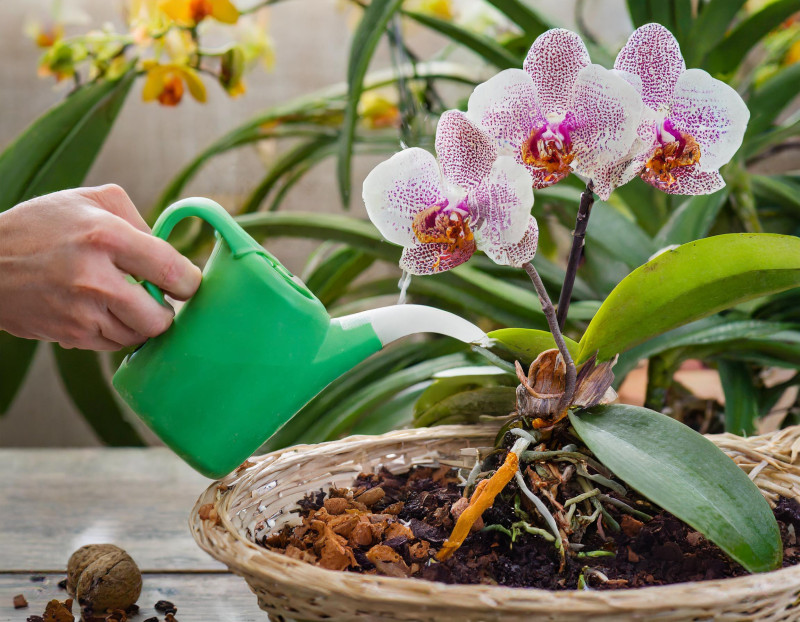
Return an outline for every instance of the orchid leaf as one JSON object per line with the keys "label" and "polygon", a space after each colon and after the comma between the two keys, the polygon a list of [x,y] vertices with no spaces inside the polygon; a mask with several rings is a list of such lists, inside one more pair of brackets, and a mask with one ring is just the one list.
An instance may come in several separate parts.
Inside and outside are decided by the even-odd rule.
{"label": "orchid leaf", "polygon": [[512,20],[518,27],[522,29],[529,40],[529,44],[537,37],[544,32],[554,26],[537,13],[535,9],[521,0],[488,0],[488,2]]}
{"label": "orchid leaf", "polygon": [[[526,368],[532,363],[541,352],[557,347],[550,331],[518,328],[507,328],[489,332],[488,336],[500,344],[501,348],[513,357],[512,362],[515,358]],[[577,357],[580,347],[578,343],[565,336],[565,342],[570,353],[573,357]],[[504,359],[503,353],[497,352]]]}
{"label": "orchid leaf", "polygon": [[656,244],[661,247],[677,244],[684,244],[705,237],[715,221],[721,209],[728,197],[728,192],[724,189],[718,192],[707,195],[699,195],[693,196],[686,200],[672,213],[655,238]]}
{"label": "orchid leaf", "polygon": [[516,56],[489,38],[469,31],[451,22],[428,15],[411,11],[403,11],[403,14],[423,25],[434,30],[460,44],[477,54],[484,60],[501,69],[516,67],[521,65],[522,59]]}
{"label": "orchid leaf", "polygon": [[736,26],[709,54],[707,58],[706,68],[710,73],[725,74],[731,73],[736,70],[749,52],[761,39],[793,14],[800,10],[800,0],[777,0],[764,5],[761,9],[750,15]]}
{"label": "orchid leaf", "polygon": [[594,352],[598,352],[598,360],[605,360],[655,336],[682,325],[758,297],[800,286],[800,238],[771,234],[726,234],[692,242],[664,252],[635,270],[618,284],[601,306],[581,339],[580,362],[588,359]]}
{"label": "orchid leaf", "polygon": [[758,396],[750,373],[746,364],[740,361],[720,360],[717,366],[725,398],[725,430],[731,433],[744,436],[752,435],[756,431],[755,424],[759,415],[758,402]]}
{"label": "orchid leaf", "polygon": [[[646,261],[657,249],[650,238],[634,221],[607,204],[598,200],[592,210],[591,225],[587,230],[588,245],[601,248],[611,257],[624,263],[630,268],[637,267]],[[620,244],[619,239],[624,239],[626,243]]]}
{"label": "orchid leaf", "polygon": [[38,341],[18,338],[0,330],[0,380],[0,416],[8,411],[24,381],[34,357],[38,343]]}
{"label": "orchid leaf", "polygon": [[657,412],[636,406],[613,404],[570,413],[570,420],[577,434],[601,462],[629,486],[703,535],[751,572],[764,572],[780,567],[782,556],[782,544],[778,525],[768,503],[757,487],[733,460],[706,438],[675,420]]}
{"label": "orchid leaf", "polygon": [[364,10],[351,44],[347,75],[348,95],[340,137],[337,173],[341,199],[344,206],[349,206],[351,191],[351,174],[353,146],[358,115],[358,106],[364,86],[364,79],[378,43],[384,34],[388,22],[401,6],[403,0],[373,0]]}
{"label": "orchid leaf", "polygon": [[[435,390],[439,392],[451,389],[452,393],[423,409],[419,408],[419,401],[415,410],[413,423],[415,427],[426,427],[449,424],[463,424],[478,423],[482,417],[506,417],[514,411],[516,404],[516,389],[512,386],[452,386],[445,387],[441,381],[435,381],[428,391]],[[426,398],[427,391],[421,395],[420,399]]]}
{"label": "orchid leaf", "polygon": [[746,0],[712,0],[699,5],[700,13],[693,25],[686,42],[681,46],[686,57],[687,66],[692,67],[699,65],[705,55],[717,45],[723,38],[728,30],[733,19],[744,4]]}
{"label": "orchid leaf", "polygon": [[345,292],[349,284],[373,264],[376,258],[359,250],[346,246],[341,246],[333,251],[330,255],[313,270],[305,280],[306,284],[322,303],[327,306],[337,301]]}
{"label": "orchid leaf", "polygon": [[53,348],[57,365],[66,390],[75,405],[103,443],[114,446],[144,446],[145,442],[136,430],[126,418],[110,387],[109,383],[103,374],[98,353],[74,349],[64,349],[56,345]]}
{"label": "orchid leaf", "polygon": [[752,93],[747,103],[751,113],[747,128],[747,135],[752,136],[770,128],[773,122],[789,103],[795,99],[798,93],[798,84],[800,84],[800,63],[794,63],[777,71],[777,73],[766,80]]}

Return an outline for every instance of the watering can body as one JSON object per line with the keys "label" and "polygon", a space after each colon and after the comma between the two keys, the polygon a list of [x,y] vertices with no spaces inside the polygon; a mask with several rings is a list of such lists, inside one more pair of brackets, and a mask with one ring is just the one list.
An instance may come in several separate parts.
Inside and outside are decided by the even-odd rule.
{"label": "watering can body", "polygon": [[[203,272],[202,282],[195,295],[179,309],[170,328],[126,357],[113,377],[113,386],[128,405],[171,449],[197,470],[211,478],[222,477],[236,468],[326,385],[394,339],[423,329],[448,334],[460,327],[457,337],[465,340],[486,338],[481,331],[462,319],[440,310],[414,305],[382,308],[333,320],[309,289],[241,228],[223,208],[209,199],[193,198],[177,202],[162,213],[154,227],[153,234],[166,239],[177,222],[189,216],[201,217],[215,228],[219,238]],[[163,301],[163,296],[151,283],[144,284],[153,296]]]}

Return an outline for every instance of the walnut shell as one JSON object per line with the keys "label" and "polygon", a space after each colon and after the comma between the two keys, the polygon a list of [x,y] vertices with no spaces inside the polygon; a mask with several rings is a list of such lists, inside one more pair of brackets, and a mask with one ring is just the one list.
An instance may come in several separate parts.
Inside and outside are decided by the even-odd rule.
{"label": "walnut shell", "polygon": [[90,544],[82,547],[75,551],[71,556],[68,562],[67,569],[67,580],[66,589],[69,595],[75,597],[77,584],[80,576],[86,567],[99,557],[107,554],[111,552],[125,552],[121,548],[112,544]]}
{"label": "walnut shell", "polygon": [[139,569],[131,557],[124,551],[115,547],[116,549],[96,557],[83,569],[78,578],[76,586],[76,597],[81,607],[98,613],[102,613],[109,609],[126,609],[136,602],[141,592],[142,586],[142,577]]}

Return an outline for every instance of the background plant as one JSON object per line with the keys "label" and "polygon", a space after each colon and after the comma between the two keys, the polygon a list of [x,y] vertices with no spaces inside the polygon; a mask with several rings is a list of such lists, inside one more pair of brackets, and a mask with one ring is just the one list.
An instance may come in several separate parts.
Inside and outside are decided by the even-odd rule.
{"label": "background plant", "polygon": [[[306,237],[322,242],[301,275],[335,315],[385,302],[397,293],[397,278],[369,269],[377,263],[397,264],[400,249],[383,243],[372,225],[354,217],[280,212],[282,202],[298,181],[323,161],[335,158],[342,202],[351,203],[351,161],[360,154],[392,154],[403,144],[431,149],[436,120],[444,110],[462,105],[471,87],[499,69],[519,66],[532,40],[553,24],[521,0],[491,0],[494,18],[489,27],[460,19],[459,4],[375,0],[350,3],[360,19],[351,43],[347,82],[268,110],[221,137],[190,162],[168,186],[148,217],[151,221],[182,192],[187,183],[222,154],[267,140],[282,144],[281,155],[265,172],[243,204],[234,207],[241,225],[264,239],[281,236]],[[696,5],[684,0],[668,3],[630,1],[629,10],[634,26],[656,20],[676,34],[689,67],[700,67],[737,88],[752,111],[748,132],[737,158],[721,171],[728,186],[717,194],[692,198],[666,196],[636,180],[614,193],[608,203],[596,202],[566,327],[568,335],[579,336],[613,287],[662,247],[698,240],[712,233],[744,231],[797,234],[800,209],[797,173],[763,174],[763,165],[773,154],[791,154],[796,147],[800,118],[790,112],[800,71],[796,58],[800,28],[793,17],[800,9],[800,1],[781,0],[755,6],[736,0],[713,0]],[[401,344],[385,351],[332,384],[269,442],[269,447],[337,437],[350,432],[378,432],[412,422],[418,397],[433,383],[440,397],[417,403],[417,421],[426,424],[476,419],[479,412],[490,414],[507,406],[508,385],[503,375],[470,372],[434,382],[434,373],[484,362],[481,356],[446,340],[433,339],[421,345]],[[648,406],[660,408],[665,402],[677,416],[689,416],[682,395],[671,374],[687,358],[699,358],[719,368],[728,399],[725,420],[728,430],[749,432],[786,389],[800,382],[795,371],[783,384],[768,388],[762,379],[764,370],[777,366],[797,371],[800,357],[796,290],[753,301],[645,341],[623,355],[617,367],[617,385],[641,357],[649,360]],[[547,325],[521,272],[497,266],[480,256],[431,282],[423,278],[410,280],[408,298],[455,311],[489,329],[507,327],[544,329]],[[552,297],[558,296],[565,250],[559,243],[573,226],[581,188],[577,179],[569,179],[537,193],[534,211],[542,230],[537,266]],[[71,394],[96,427],[112,421],[101,435],[108,443],[136,442],[129,434],[117,434],[123,417],[108,418],[109,412],[119,412],[95,354],[81,353],[84,370],[67,383]],[[29,345],[2,335],[0,407],[7,407],[24,375]],[[407,45],[403,32],[411,24],[438,32],[451,42],[436,58],[423,60]],[[181,249],[199,257],[208,249],[209,231],[188,229],[176,242]],[[605,50],[592,35],[591,26],[577,20],[594,62],[610,66],[617,50]],[[368,73],[378,42],[386,40],[393,55],[392,70]],[[104,77],[74,93],[69,99],[109,83]],[[81,182],[73,177],[42,187],[51,190]],[[61,369],[77,369],[76,361],[68,361]]]}

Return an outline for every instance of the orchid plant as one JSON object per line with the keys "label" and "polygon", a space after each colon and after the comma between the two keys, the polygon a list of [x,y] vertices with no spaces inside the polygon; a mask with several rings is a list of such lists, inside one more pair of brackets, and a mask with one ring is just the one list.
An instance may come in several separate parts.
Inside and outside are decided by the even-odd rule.
{"label": "orchid plant", "polygon": [[[781,545],[775,518],[755,485],[721,451],[690,429],[648,409],[606,405],[616,397],[611,387],[618,343],[625,346],[710,313],[733,302],[762,293],[761,287],[729,280],[745,277],[730,256],[717,257],[718,265],[704,289],[712,304],[688,303],[694,294],[679,280],[686,269],[707,270],[707,266],[692,265],[691,250],[678,248],[652,260],[624,280],[602,305],[573,356],[561,330],[566,311],[559,318],[533,262],[539,230],[531,211],[534,189],[546,188],[574,173],[586,181],[563,291],[571,292],[594,191],[603,199],[636,176],[668,194],[705,195],[725,186],[718,169],[731,159],[743,141],[750,112],[735,90],[700,69],[687,70],[677,41],[665,27],[654,23],[642,25],[631,36],[610,70],[592,63],[580,36],[564,29],[549,29],[535,40],[521,69],[507,69],[474,88],[465,113],[451,109],[441,116],[436,134],[436,157],[422,148],[404,149],[376,167],[364,182],[363,197],[369,216],[386,240],[405,247],[399,264],[408,274],[428,275],[456,268],[480,249],[496,264],[523,268],[531,279],[557,348],[540,347],[527,372],[516,359],[516,407],[497,436],[497,450],[505,452],[505,460],[493,470],[489,458],[477,461],[464,485],[470,501],[436,558],[444,562],[461,546],[480,517],[510,485],[512,494],[531,501],[542,523],[525,523],[528,534],[544,534],[556,547],[563,571],[568,556],[587,556],[582,539],[588,524],[595,523],[599,535],[620,527],[602,503],[608,503],[637,519],[649,520],[650,515],[639,510],[626,488],[608,478],[611,472],[657,506],[668,510],[704,534],[751,571],[773,569],[781,563]],[[558,463],[577,461],[583,470],[576,488]],[[689,308],[673,311],[666,321],[647,317],[679,299]],[[665,491],[664,478],[677,478],[687,485],[679,496]],[[593,511],[585,515],[574,511],[577,502],[593,498]],[[767,285],[771,292],[798,284],[797,269],[788,283]],[[620,317],[628,321],[626,334],[613,336]],[[593,455],[606,464],[593,463],[594,474],[586,470]],[[642,302],[632,314],[634,294]],[[569,293],[558,305],[569,304]],[[602,494],[603,486],[617,495]]]}

